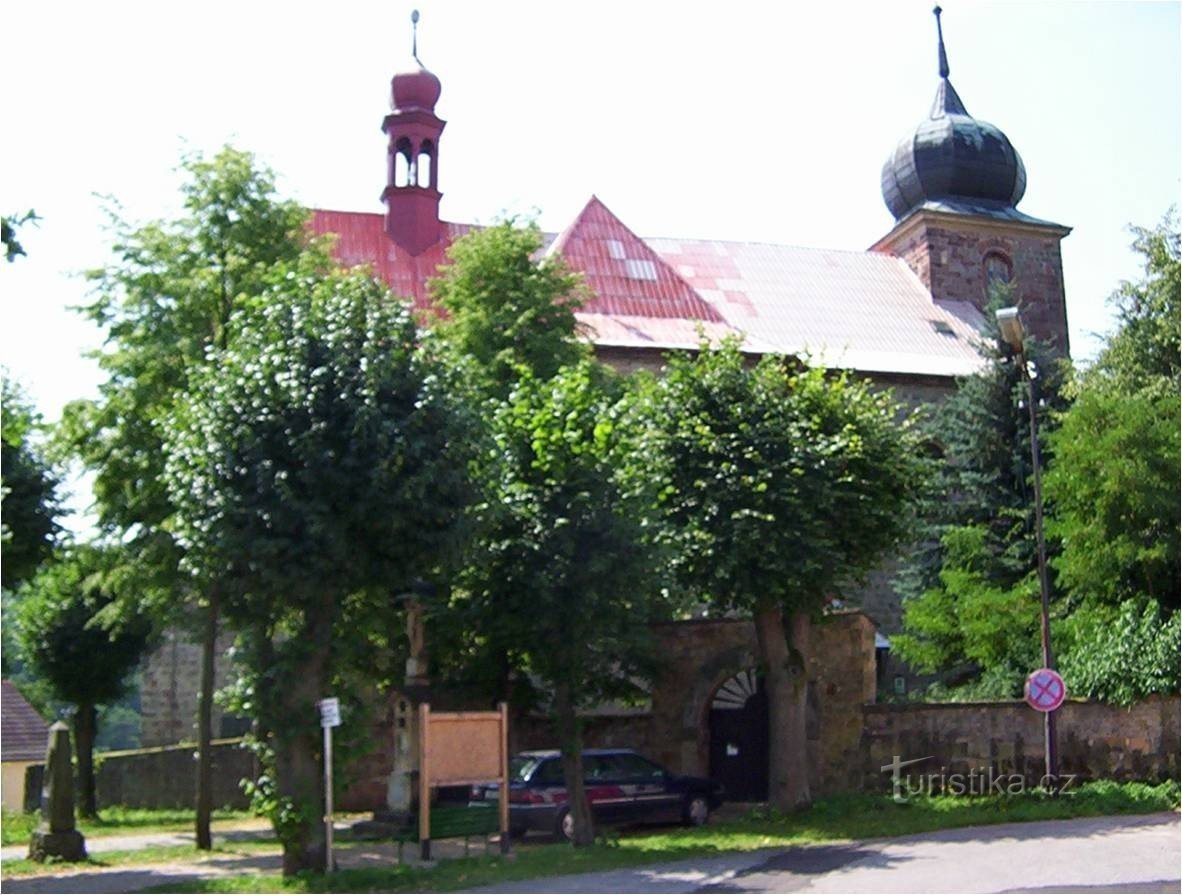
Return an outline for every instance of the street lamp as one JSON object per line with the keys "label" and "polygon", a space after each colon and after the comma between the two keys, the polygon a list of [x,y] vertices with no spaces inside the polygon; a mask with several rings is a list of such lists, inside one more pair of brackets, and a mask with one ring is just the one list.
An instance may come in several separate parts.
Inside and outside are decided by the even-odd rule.
{"label": "street lamp", "polygon": [[[1026,360],[1024,349],[1024,328],[1016,307],[1007,307],[996,310],[996,317],[1002,337],[1014,352],[1021,372],[1028,384],[1029,392],[1028,404],[1030,424],[1034,493],[1035,522],[1041,602],[1041,638],[1043,667],[1054,670],[1054,662],[1050,639],[1049,610],[1049,580],[1045,544],[1041,482],[1041,461],[1037,419],[1038,396],[1037,391],[1038,370],[1035,362]],[[1046,776],[1053,794],[1057,792],[1058,763],[1055,711],[1044,712],[1044,749]]]}

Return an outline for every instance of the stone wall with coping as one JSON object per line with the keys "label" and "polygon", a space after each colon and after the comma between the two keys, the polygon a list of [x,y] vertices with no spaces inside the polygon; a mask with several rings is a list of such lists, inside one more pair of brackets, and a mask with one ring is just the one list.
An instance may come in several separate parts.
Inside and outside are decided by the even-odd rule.
{"label": "stone wall with coping", "polygon": [[[1044,773],[1043,716],[1020,701],[999,702],[877,705],[865,705],[861,746],[863,786],[872,792],[890,789],[889,773],[880,771],[898,756],[902,761],[932,757],[912,767],[915,774],[950,773],[966,774],[973,769],[992,768],[996,774],[1021,774],[1028,785],[1036,785]],[[1069,701],[1056,713],[1061,772],[1075,774],[1081,779],[1150,780],[1179,779],[1180,698],[1156,696],[1127,708],[1095,702]]]}
{"label": "stone wall with coping", "polygon": [[[591,714],[584,719],[584,746],[636,748],[677,773],[706,776],[709,772],[709,710],[716,690],[731,677],[758,664],[754,625],[748,618],[660,623],[653,626],[662,666],[652,688],[650,712]],[[844,610],[832,614],[812,627],[813,659],[810,670],[808,744],[813,792],[832,792],[855,788],[861,780],[862,705],[875,697],[874,625],[863,612]],[[545,719],[529,719],[521,736],[522,748],[553,748],[557,745]]]}

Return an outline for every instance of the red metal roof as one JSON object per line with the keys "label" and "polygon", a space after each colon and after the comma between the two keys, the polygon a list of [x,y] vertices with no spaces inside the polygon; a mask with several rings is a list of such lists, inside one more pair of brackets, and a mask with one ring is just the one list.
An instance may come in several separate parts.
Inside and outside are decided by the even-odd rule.
{"label": "red metal roof", "polygon": [[[728,334],[742,334],[747,352],[808,353],[826,366],[864,371],[950,377],[971,373],[982,364],[973,341],[983,322],[980,312],[968,302],[935,301],[904,261],[882,253],[804,248],[770,244],[638,237],[593,196],[573,222],[544,251],[561,255],[573,269],[582,271],[594,295],[577,315],[594,344],[617,347],[670,349],[696,347],[700,333],[712,342]],[[432,308],[425,283],[445,261],[446,246],[474,225],[443,223],[445,239],[418,256],[410,255],[385,236],[383,215],[315,210],[312,219],[313,232],[339,234],[336,255],[347,264],[367,264],[400,295],[411,298],[419,311]]]}
{"label": "red metal roof", "polygon": [[617,315],[640,318],[660,318],[723,323],[722,317],[643,240],[636,236],[593,195],[590,200],[571,224],[550,247],[550,253],[560,254],[573,270],[582,271],[594,297],[580,309],[586,314]]}
{"label": "red metal roof", "polygon": [[25,699],[15,685],[9,680],[1,680],[0,685],[0,752],[0,761],[43,761],[47,754],[49,725]]}

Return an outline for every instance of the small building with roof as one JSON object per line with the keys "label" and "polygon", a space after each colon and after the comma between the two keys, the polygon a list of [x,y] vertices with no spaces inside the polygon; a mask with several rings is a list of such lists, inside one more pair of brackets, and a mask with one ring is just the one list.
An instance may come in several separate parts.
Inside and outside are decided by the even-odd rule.
{"label": "small building with roof", "polygon": [[26,804],[26,773],[30,766],[44,764],[47,751],[49,724],[27,701],[16,686],[9,680],[0,680],[0,768],[2,772],[0,779],[0,799],[6,811],[23,811]]}

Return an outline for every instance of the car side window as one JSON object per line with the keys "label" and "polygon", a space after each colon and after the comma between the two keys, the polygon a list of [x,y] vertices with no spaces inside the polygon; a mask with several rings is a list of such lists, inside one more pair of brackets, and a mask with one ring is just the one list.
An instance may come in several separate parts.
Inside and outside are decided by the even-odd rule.
{"label": "car side window", "polygon": [[553,758],[543,761],[532,776],[531,782],[546,785],[561,785],[564,781],[562,764],[560,759]]}
{"label": "car side window", "polygon": [[652,782],[664,778],[664,770],[657,765],[635,754],[622,754],[613,757],[619,769],[620,774],[623,780],[642,782]]}
{"label": "car side window", "polygon": [[606,756],[588,756],[583,757],[584,767],[584,780],[589,781],[600,781],[618,778],[618,774],[612,764],[610,757]]}

